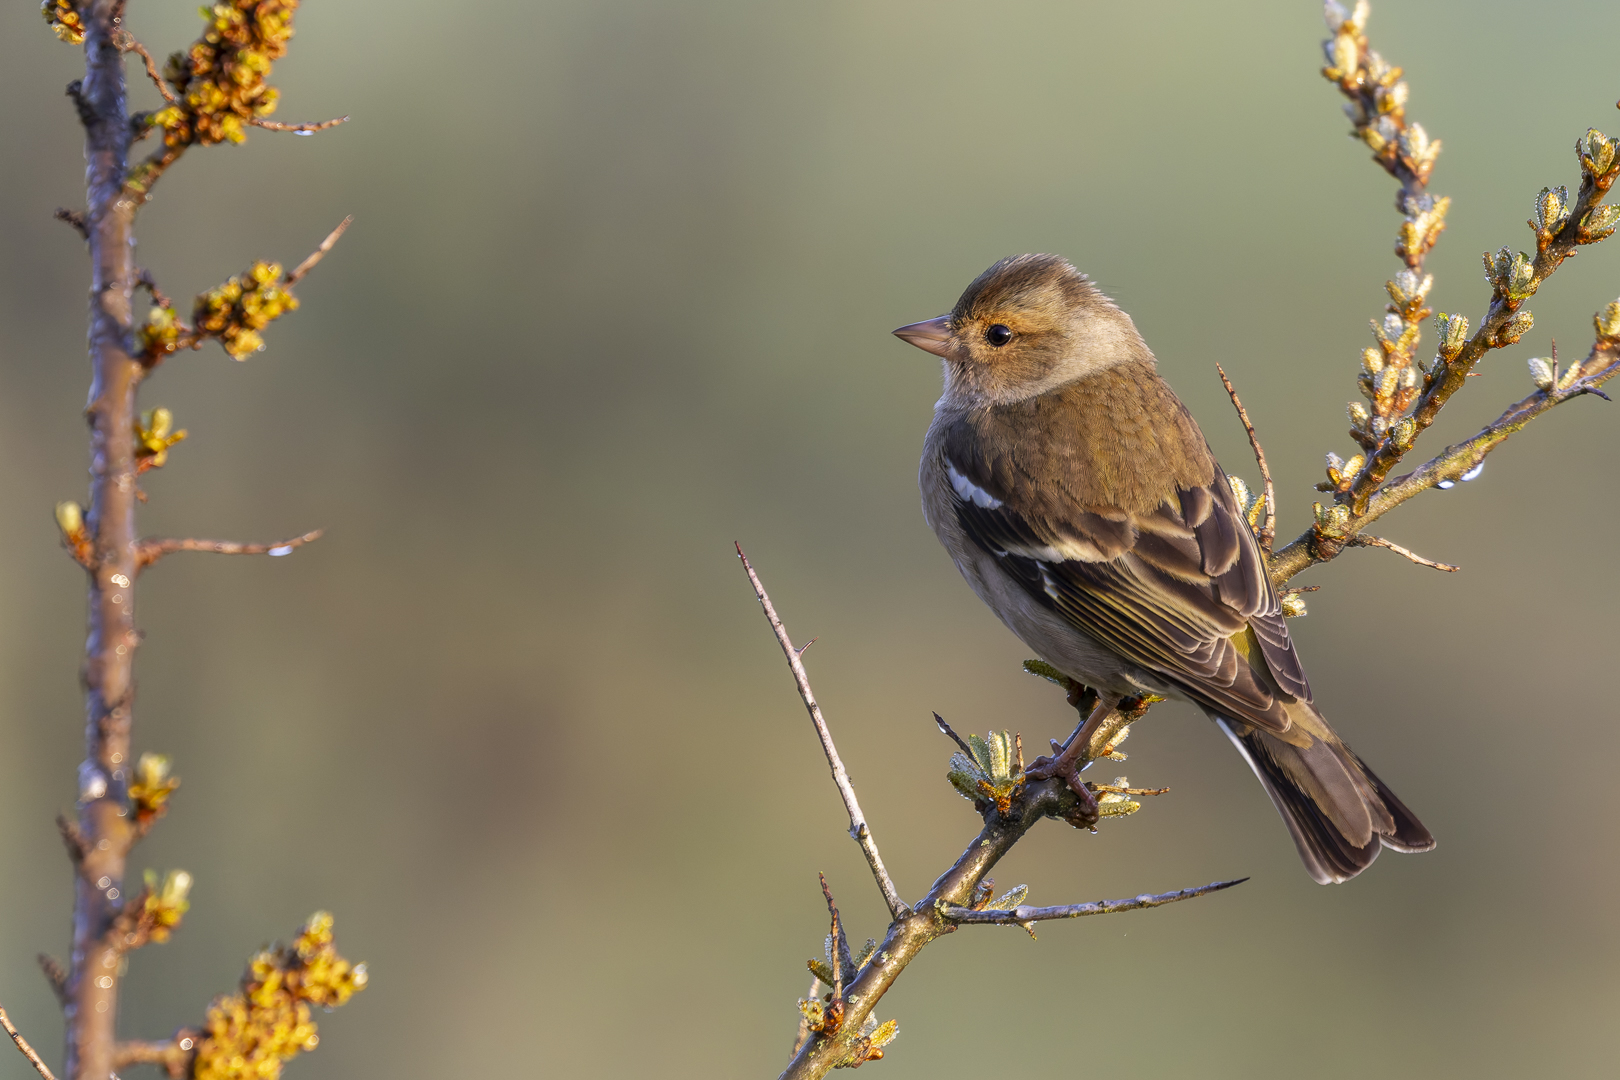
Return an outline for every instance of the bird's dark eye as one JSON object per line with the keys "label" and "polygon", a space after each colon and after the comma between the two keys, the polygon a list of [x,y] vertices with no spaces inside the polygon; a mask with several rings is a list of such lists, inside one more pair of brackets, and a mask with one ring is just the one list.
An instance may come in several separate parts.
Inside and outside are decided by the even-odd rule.
{"label": "bird's dark eye", "polygon": [[1002,324],[993,324],[985,331],[985,336],[990,345],[998,348],[1008,343],[1013,338],[1013,333],[1010,328]]}

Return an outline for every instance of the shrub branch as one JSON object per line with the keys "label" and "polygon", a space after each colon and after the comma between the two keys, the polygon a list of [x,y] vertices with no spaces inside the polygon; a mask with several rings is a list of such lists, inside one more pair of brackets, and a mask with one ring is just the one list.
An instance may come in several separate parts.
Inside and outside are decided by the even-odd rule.
{"label": "shrub branch", "polygon": [[[883,1056],[881,1047],[895,1034],[895,1022],[877,1026],[872,1010],[908,965],[932,941],[966,923],[1010,921],[1003,916],[1021,911],[1022,888],[1008,895],[1019,897],[1010,910],[989,909],[989,871],[1041,818],[1054,817],[1088,829],[1097,819],[1094,793],[1077,794],[1070,769],[1040,777],[1009,760],[1001,760],[995,778],[1006,785],[1004,797],[976,801],[985,825],[952,867],[939,877],[914,909],[899,902],[860,813],[856,796],[809,685],[808,677],[764,587],[739,545],[737,552],[809,710],[851,820],[851,832],[861,843],[893,918],[881,944],[872,944],[857,958],[850,952],[845,928],[824,876],[820,881],[831,919],[828,965],[820,973],[831,993],[800,1002],[804,1016],[792,1061],[781,1075],[786,1080],[821,1077],[835,1067],[853,1067]],[[1053,749],[1077,771],[1090,761],[1108,755],[1122,736],[1122,727],[1140,716],[1145,706],[1123,710],[1093,705],[1094,696],[1079,700],[1090,714],[1065,744]],[[1151,907],[1224,889],[1239,882],[1232,881],[1171,893],[1057,908],[1026,909],[1037,913],[1015,922],[1111,913]],[[971,754],[976,736],[963,741],[936,715],[940,729]],[[1002,750],[1017,743],[1003,732]]]}

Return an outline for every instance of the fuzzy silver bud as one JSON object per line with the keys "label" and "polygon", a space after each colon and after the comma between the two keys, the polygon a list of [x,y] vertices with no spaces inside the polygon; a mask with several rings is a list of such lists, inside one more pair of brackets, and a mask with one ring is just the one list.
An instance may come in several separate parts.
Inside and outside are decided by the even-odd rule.
{"label": "fuzzy silver bud", "polygon": [[1468,338],[1469,322],[1466,316],[1460,314],[1452,315],[1441,313],[1436,320],[1439,343],[1439,354],[1446,361],[1452,360],[1461,352]]}
{"label": "fuzzy silver bud", "polygon": [[1554,369],[1550,358],[1534,357],[1528,360],[1528,366],[1533,383],[1541,390],[1546,390],[1552,387],[1554,382]]}
{"label": "fuzzy silver bud", "polygon": [[1598,206],[1587,213],[1581,223],[1581,242],[1588,243],[1599,241],[1613,234],[1620,223],[1620,205],[1611,205]]}
{"label": "fuzzy silver bud", "polygon": [[1577,143],[1577,152],[1584,170],[1595,178],[1605,175],[1614,163],[1616,147],[1615,142],[1595,129],[1589,129],[1585,136]]}
{"label": "fuzzy silver bud", "polygon": [[1567,202],[1568,198],[1567,188],[1561,186],[1557,189],[1544,187],[1536,198],[1535,211],[1532,227],[1540,234],[1554,234],[1563,226],[1568,216]]}
{"label": "fuzzy silver bud", "polygon": [[1608,304],[1594,316],[1594,324],[1597,335],[1604,338],[1615,339],[1620,339],[1620,299]]}
{"label": "fuzzy silver bud", "polygon": [[1507,262],[1501,285],[1503,293],[1511,299],[1523,299],[1533,294],[1536,288],[1534,262],[1527,254],[1520,252],[1512,255]]}
{"label": "fuzzy silver bud", "polygon": [[1534,322],[1532,313],[1527,310],[1520,310],[1510,317],[1496,334],[1498,345],[1510,345],[1515,344],[1527,333],[1532,329]]}

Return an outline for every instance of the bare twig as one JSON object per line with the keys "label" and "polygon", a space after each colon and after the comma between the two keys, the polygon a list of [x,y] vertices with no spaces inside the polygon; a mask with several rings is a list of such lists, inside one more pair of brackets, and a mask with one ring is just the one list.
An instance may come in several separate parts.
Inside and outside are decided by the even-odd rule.
{"label": "bare twig", "polygon": [[893,919],[901,919],[911,910],[901,899],[886,869],[822,713],[809,684],[807,673],[759,578],[737,542],[736,550],[771,627],[786,658],[804,704],[815,727],[850,820],[850,835],[859,843]]}
{"label": "bare twig", "polygon": [[1275,498],[1274,486],[1265,455],[1257,436],[1256,431],[1234,387],[1221,366],[1218,362],[1217,370],[1247,433],[1263,481],[1265,510],[1264,523],[1259,534],[1259,542],[1264,553],[1270,554],[1276,531]]}
{"label": "bare twig", "polygon": [[299,536],[268,543],[250,543],[188,538],[150,538],[141,540],[136,546],[138,567],[145,568],[167,554],[184,551],[190,551],[232,555],[283,555],[323,536],[324,529],[317,529]]}
{"label": "bare twig", "polygon": [[68,975],[60,962],[48,954],[39,953],[36,959],[54,994],[61,1005],[65,1006],[69,1000],[66,987]]}
{"label": "bare twig", "polygon": [[18,1048],[31,1063],[40,1076],[48,1080],[56,1080],[55,1076],[24,1037],[20,1033],[12,1023],[4,1008],[0,1006],[0,1024],[10,1036]]}
{"label": "bare twig", "polygon": [[199,1032],[189,1029],[180,1029],[172,1039],[157,1041],[131,1041],[121,1042],[116,1045],[113,1056],[115,1067],[122,1068],[139,1063],[161,1066],[169,1077],[178,1078],[188,1075],[191,1063],[194,1057]]}
{"label": "bare twig", "polygon": [[64,814],[58,814],[56,821],[61,839],[75,865],[83,861],[90,850],[90,846],[86,839],[79,823]]}
{"label": "bare twig", "polygon": [[941,908],[942,916],[955,924],[978,924],[1016,925],[1027,928],[1027,924],[1039,921],[1074,918],[1157,907],[1223,890],[1250,880],[1246,878],[1215,882],[1208,885],[1159,894],[1141,894],[1133,898],[1067,905],[1040,907],[1025,905],[1006,910],[988,909],[982,910],[948,905]]}
{"label": "bare twig", "polygon": [[246,121],[252,125],[266,130],[302,134],[308,134],[328,129],[346,122],[350,117],[346,115],[330,120],[316,123],[288,124],[267,120],[257,117],[251,117]]}
{"label": "bare twig", "polygon": [[66,208],[59,208],[54,212],[53,217],[70,225],[85,239],[89,240],[89,231],[83,213]]}
{"label": "bare twig", "polygon": [[1461,566],[1434,561],[1421,556],[1402,546],[1383,538],[1366,534],[1359,534],[1349,541],[1349,546],[1376,547],[1385,548],[1405,557],[1415,563],[1446,572],[1458,572]]}
{"label": "bare twig", "polygon": [[285,287],[292,287],[304,276],[329,252],[353,221],[353,216],[349,215],[323,240],[316,250],[303,260],[291,273],[287,274],[283,281]]}
{"label": "bare twig", "polygon": [[153,301],[159,308],[172,309],[174,305],[172,299],[165,294],[157,284],[154,278],[148,270],[142,269],[138,270],[137,284],[147,290]]}
{"label": "bare twig", "polygon": [[1139,796],[1156,796],[1170,792],[1168,787],[1158,788],[1137,788],[1104,784],[1091,784],[1095,792]]}
{"label": "bare twig", "polygon": [[[936,711],[933,716],[940,731],[949,737],[971,761],[974,756],[971,748],[950,726]],[[1020,741],[1020,753],[1021,751],[1021,739]]]}
{"label": "bare twig", "polygon": [[119,30],[115,34],[115,42],[122,51],[134,52],[140,56],[144,62],[147,74],[166,102],[171,105],[178,104],[178,100],[160,74],[152,56],[142,44],[126,31]]}
{"label": "bare twig", "polygon": [[[836,1006],[842,1002],[845,980],[854,974],[853,956],[849,947],[847,935],[841,921],[840,914],[824,874],[818,874],[821,889],[829,911],[832,943],[831,954],[831,965],[834,980],[832,986],[833,1002]],[[835,1021],[831,1026],[835,1029],[837,1025]]]}

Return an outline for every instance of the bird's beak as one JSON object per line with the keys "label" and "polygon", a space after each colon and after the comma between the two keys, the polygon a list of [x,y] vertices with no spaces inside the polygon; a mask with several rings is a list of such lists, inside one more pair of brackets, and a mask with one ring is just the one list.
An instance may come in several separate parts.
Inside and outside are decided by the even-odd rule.
{"label": "bird's beak", "polygon": [[894,335],[926,351],[942,357],[948,357],[952,350],[952,337],[950,327],[950,316],[943,315],[936,318],[903,326],[893,331]]}

